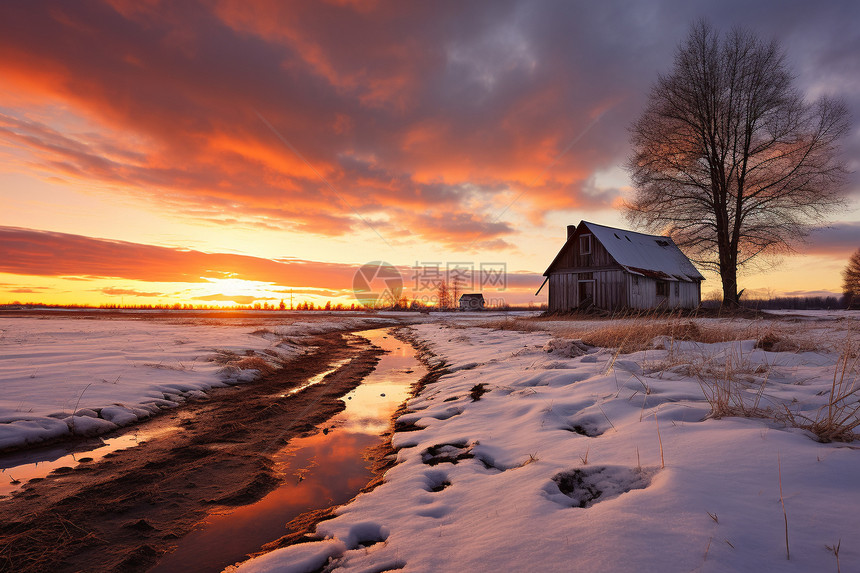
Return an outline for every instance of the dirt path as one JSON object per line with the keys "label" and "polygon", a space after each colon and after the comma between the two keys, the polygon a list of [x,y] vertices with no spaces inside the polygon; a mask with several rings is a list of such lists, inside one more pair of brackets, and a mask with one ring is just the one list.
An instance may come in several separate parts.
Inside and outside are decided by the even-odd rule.
{"label": "dirt path", "polygon": [[[345,407],[339,397],[351,390],[374,368],[382,351],[353,336],[336,333],[319,337],[314,343],[319,349],[292,362],[287,367],[257,382],[214,392],[210,400],[178,409],[145,423],[149,431],[176,426],[182,428],[130,449],[109,454],[97,464],[80,463],[74,470],[56,471],[44,480],[33,480],[11,498],[0,502],[0,571],[146,571],[214,507],[249,504],[274,489],[281,479],[274,471],[271,455],[291,438],[313,432],[317,426]],[[324,381],[290,397],[279,396],[347,357],[351,361],[326,377]]]}

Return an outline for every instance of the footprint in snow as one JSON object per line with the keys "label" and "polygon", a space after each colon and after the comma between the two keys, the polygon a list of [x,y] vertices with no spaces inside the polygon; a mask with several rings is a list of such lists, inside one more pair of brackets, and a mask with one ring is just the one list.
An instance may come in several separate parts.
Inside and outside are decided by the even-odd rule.
{"label": "footprint in snow", "polygon": [[444,471],[433,470],[425,472],[424,476],[425,482],[424,487],[425,491],[432,492],[439,492],[452,485],[448,478],[448,473]]}
{"label": "footprint in snow", "polygon": [[443,517],[447,515],[452,511],[451,507],[444,505],[437,506],[423,509],[415,513],[422,517],[428,517],[437,519]]}
{"label": "footprint in snow", "polygon": [[472,446],[465,442],[454,443],[438,444],[429,447],[421,453],[422,462],[427,465],[434,466],[443,463],[449,463],[456,464],[461,460],[474,458],[474,456],[471,452]]}
{"label": "footprint in snow", "polygon": [[597,437],[601,435],[610,427],[607,421],[591,417],[580,417],[572,420],[568,423],[557,428],[588,437]]}
{"label": "footprint in snow", "polygon": [[631,468],[620,466],[595,466],[569,470],[558,473],[551,478],[551,482],[544,486],[544,494],[549,499],[564,506],[586,508],[600,502],[612,499],[634,489],[643,489],[649,486],[656,469],[652,468]]}

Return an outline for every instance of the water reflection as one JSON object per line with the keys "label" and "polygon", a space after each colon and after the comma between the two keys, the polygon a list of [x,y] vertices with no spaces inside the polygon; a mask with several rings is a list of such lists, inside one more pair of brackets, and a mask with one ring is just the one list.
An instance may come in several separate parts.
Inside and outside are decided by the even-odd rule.
{"label": "water reflection", "polygon": [[294,395],[309,387],[317,384],[323,381],[324,378],[330,374],[336,371],[341,367],[350,362],[351,358],[347,358],[335,362],[329,369],[310,378],[303,384],[290,390],[284,394],[279,395],[281,398]]}
{"label": "water reflection", "polygon": [[5,455],[0,458],[0,497],[10,494],[31,479],[43,478],[56,469],[65,467],[72,468],[81,463],[91,463],[101,460],[106,454],[139,445],[150,439],[182,430],[177,425],[144,431],[136,430],[118,437],[101,439],[96,438],[89,442],[85,442],[75,447],[75,451],[70,451],[68,446],[59,445],[23,451]]}
{"label": "water reflection", "polygon": [[302,513],[348,502],[373,476],[364,454],[368,448],[380,443],[380,434],[388,428],[390,416],[408,396],[410,385],[423,374],[423,367],[417,359],[411,346],[392,337],[384,330],[372,330],[358,333],[388,352],[361,385],[344,397],[346,409],[326,423],[329,432],[292,440],[286,448],[275,455],[276,468],[285,478],[285,484],[255,504],[210,515],[199,528],[183,538],[176,551],[164,557],[152,572],[192,572],[215,571],[243,559],[245,555],[288,533],[285,524]]}

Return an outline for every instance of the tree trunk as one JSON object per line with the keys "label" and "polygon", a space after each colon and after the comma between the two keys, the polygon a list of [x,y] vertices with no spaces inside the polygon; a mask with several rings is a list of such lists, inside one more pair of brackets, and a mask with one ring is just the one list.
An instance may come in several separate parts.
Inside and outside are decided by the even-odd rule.
{"label": "tree trunk", "polygon": [[723,291],[723,307],[736,308],[740,306],[740,299],[737,288],[737,269],[733,266],[721,270],[721,276]]}
{"label": "tree trunk", "polygon": [[736,276],[737,273],[730,273],[734,276],[730,277],[723,274],[723,306],[731,308],[735,308],[739,307],[741,303],[740,298],[738,295],[738,282]]}

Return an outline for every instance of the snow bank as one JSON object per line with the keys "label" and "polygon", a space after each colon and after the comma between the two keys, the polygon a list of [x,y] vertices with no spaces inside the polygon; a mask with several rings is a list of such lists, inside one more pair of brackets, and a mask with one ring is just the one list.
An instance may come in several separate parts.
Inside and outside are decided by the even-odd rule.
{"label": "snow bank", "polygon": [[280,367],[306,350],[301,336],[351,328],[371,327],[392,323],[390,318],[332,317],[327,320],[287,323],[252,321],[198,321],[110,320],[15,318],[0,319],[0,451],[73,434],[89,436],[101,434],[132,423],[189,400],[205,398],[208,390],[249,381],[258,377],[262,370]]}
{"label": "snow bank", "polygon": [[[394,435],[398,464],[385,474],[385,483],[337,510],[337,517],[319,524],[316,531],[327,540],[286,548],[240,565],[236,571],[310,571],[329,559],[328,570],[377,571],[401,568],[409,572],[464,571],[798,571],[836,570],[836,559],[829,547],[841,542],[839,558],[842,570],[860,570],[860,484],[860,453],[855,445],[816,442],[806,433],[763,418],[712,418],[702,390],[719,369],[707,365],[728,365],[751,399],[764,381],[763,403],[813,412],[827,400],[837,355],[773,353],[755,349],[752,342],[713,344],[683,343],[622,356],[605,349],[574,350],[544,333],[523,333],[427,324],[412,328],[450,372],[408,402],[410,412],[398,419],[422,428]],[[786,560],[785,527],[781,498],[787,511],[791,560]],[[480,384],[484,393],[475,401],[471,392]]]}

